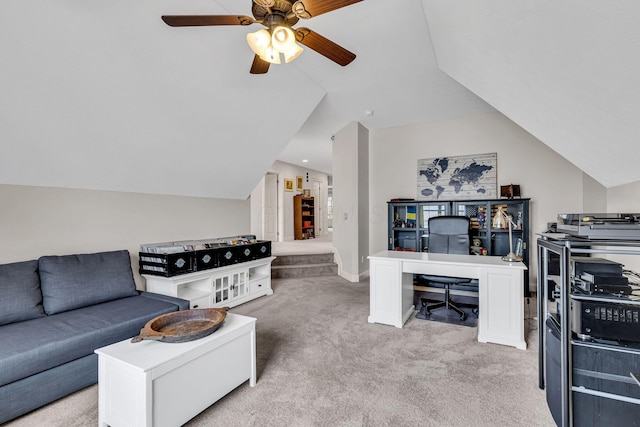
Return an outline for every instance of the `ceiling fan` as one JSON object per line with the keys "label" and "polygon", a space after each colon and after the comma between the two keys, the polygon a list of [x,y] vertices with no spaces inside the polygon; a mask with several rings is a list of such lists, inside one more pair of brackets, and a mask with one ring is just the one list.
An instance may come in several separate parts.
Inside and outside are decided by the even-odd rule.
{"label": "ceiling fan", "polygon": [[250,73],[255,74],[266,74],[271,63],[281,64],[281,54],[287,63],[296,58],[303,50],[296,42],[312,49],[343,67],[354,61],[356,55],[328,39],[305,27],[295,29],[291,27],[301,19],[308,19],[362,1],[356,0],[252,0],[252,13],[254,17],[227,15],[168,15],[162,16],[162,20],[171,27],[200,26],[239,25],[245,26],[256,23],[261,24],[267,28],[247,35],[247,42],[255,54]]}

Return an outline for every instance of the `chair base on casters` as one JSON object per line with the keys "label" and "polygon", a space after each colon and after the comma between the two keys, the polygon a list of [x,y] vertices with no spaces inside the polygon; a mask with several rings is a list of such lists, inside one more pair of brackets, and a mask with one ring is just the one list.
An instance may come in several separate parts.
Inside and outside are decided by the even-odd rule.
{"label": "chair base on casters", "polygon": [[[450,298],[450,291],[449,286],[445,286],[445,294],[444,301],[436,303],[431,305],[427,305],[427,301],[425,298],[421,298],[421,302],[422,308],[420,312],[415,316],[421,319],[425,319],[431,314],[431,310],[444,307],[455,312],[459,315],[460,320],[463,321],[466,319],[466,313],[456,306]],[[473,313],[477,315],[477,309]]]}

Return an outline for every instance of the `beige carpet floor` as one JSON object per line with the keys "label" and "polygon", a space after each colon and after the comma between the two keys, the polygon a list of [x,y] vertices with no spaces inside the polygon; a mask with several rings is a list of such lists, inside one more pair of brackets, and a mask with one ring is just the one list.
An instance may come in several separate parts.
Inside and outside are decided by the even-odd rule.
{"label": "beige carpet floor", "polygon": [[[402,329],[389,326],[367,323],[369,308],[369,282],[351,283],[334,276],[313,278],[273,280],[274,294],[234,308],[230,312],[257,317],[257,359],[258,381],[254,389],[245,383],[190,421],[186,426],[453,426],[555,426],[546,404],[544,391],[537,387],[537,329],[526,330],[528,347],[526,351],[494,344],[477,343],[477,328],[460,326],[411,318]],[[97,386],[92,386],[6,424],[11,427],[32,426],[96,426],[98,421]],[[535,304],[533,300],[526,307],[528,317],[532,317]],[[536,321],[527,320],[527,328],[535,328]]]}
{"label": "beige carpet floor", "polygon": [[326,234],[320,235],[313,239],[298,240],[278,242],[279,241],[272,241],[272,253],[274,256],[304,254],[316,254],[333,253],[333,235],[331,231]]}

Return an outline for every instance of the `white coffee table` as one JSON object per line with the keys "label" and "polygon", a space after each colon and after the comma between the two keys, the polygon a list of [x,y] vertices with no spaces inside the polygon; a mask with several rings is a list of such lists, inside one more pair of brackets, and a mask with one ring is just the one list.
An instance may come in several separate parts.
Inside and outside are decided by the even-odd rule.
{"label": "white coffee table", "polygon": [[251,387],[256,385],[256,369],[255,318],[228,313],[223,325],[214,333],[204,338],[184,343],[166,343],[148,340],[132,344],[129,339],[95,350],[99,357],[99,427],[137,426],[154,427],[182,425],[248,379]]}

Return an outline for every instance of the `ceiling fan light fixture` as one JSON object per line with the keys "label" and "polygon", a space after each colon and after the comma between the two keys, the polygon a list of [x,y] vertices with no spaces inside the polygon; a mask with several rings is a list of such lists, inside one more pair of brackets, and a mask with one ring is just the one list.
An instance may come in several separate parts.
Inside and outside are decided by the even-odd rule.
{"label": "ceiling fan light fixture", "polygon": [[284,53],[285,62],[288,63],[295,59],[296,58],[302,53],[304,49],[296,43],[294,43],[292,47]]}
{"label": "ceiling fan light fixture", "polygon": [[266,58],[266,52],[271,42],[271,35],[266,29],[262,29],[256,32],[247,34],[247,41],[249,46],[254,53],[262,57],[265,56]]}
{"label": "ceiling fan light fixture", "polygon": [[310,48],[316,52],[339,65],[344,66],[349,64],[356,58],[355,54],[308,28],[302,28],[292,29],[302,19],[307,19],[363,1],[361,0],[251,0],[253,17],[237,15],[162,15],[161,20],[171,27],[232,26],[247,26],[253,24],[259,24],[267,28],[246,35],[247,42],[254,54],[253,61],[249,73],[254,74],[265,74],[268,70],[270,64],[280,64],[283,56],[286,63],[290,62],[299,56],[303,50],[302,45]]}
{"label": "ceiling fan light fixture", "polygon": [[295,36],[293,32],[289,27],[283,26],[276,26],[272,31],[271,43],[274,49],[282,53],[287,52],[295,44]]}

